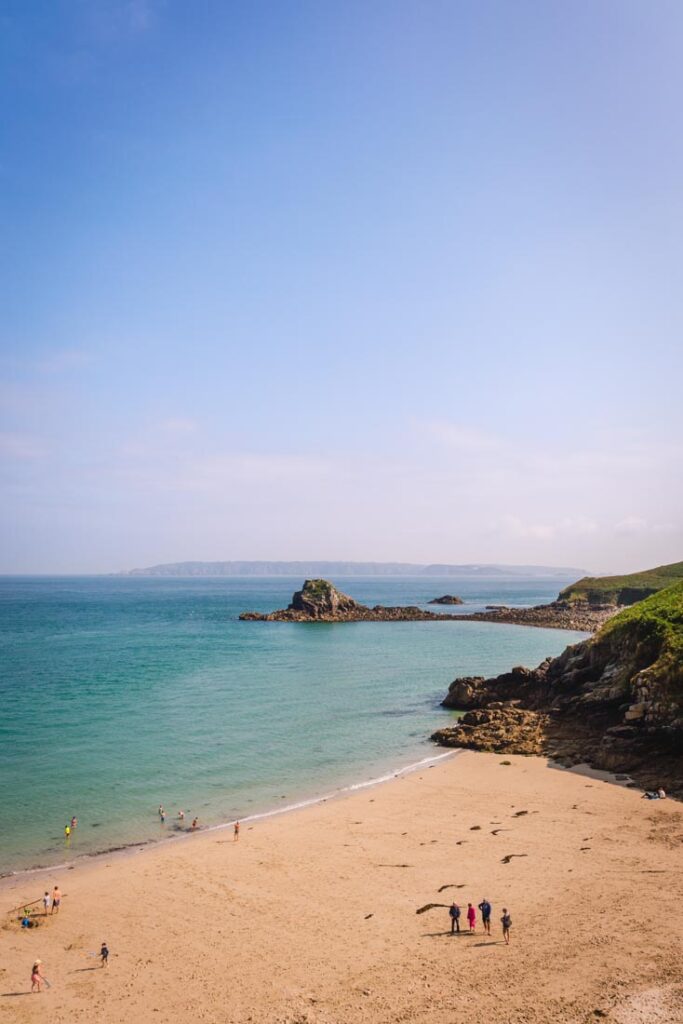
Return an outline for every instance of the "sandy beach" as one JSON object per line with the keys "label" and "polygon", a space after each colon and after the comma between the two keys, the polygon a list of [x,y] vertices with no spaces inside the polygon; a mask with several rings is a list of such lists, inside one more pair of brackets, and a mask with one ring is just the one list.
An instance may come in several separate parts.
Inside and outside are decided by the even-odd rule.
{"label": "sandy beach", "polygon": [[[648,802],[635,790],[546,765],[545,760],[468,752],[377,787],[243,827],[239,843],[224,829],[125,856],[78,862],[72,869],[7,879],[0,890],[3,918],[0,970],[1,1010],[6,1021],[189,1022],[309,1023],[467,1021],[471,1024],[567,1024],[603,1019],[620,1024],[683,1022],[683,986],[680,975],[683,809],[674,801]],[[493,904],[493,935],[484,936],[479,915],[475,935],[451,936],[447,908],[415,912],[427,903],[479,903],[484,896]],[[24,932],[8,911],[59,883],[64,894],[61,913]],[[40,956],[52,988],[40,994],[29,995],[31,963]],[[505,905],[513,921],[511,946],[503,945],[499,920]],[[111,951],[109,968],[101,969],[95,954],[105,938]]]}

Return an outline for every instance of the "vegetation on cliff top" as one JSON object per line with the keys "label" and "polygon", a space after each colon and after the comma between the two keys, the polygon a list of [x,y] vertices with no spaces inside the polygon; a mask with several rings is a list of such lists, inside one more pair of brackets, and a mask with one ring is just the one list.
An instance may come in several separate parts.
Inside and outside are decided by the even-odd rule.
{"label": "vegetation on cliff top", "polygon": [[683,580],[622,611],[607,622],[592,641],[596,644],[635,644],[649,652],[654,659],[647,671],[648,680],[652,682],[666,681],[675,688],[683,688]]}
{"label": "vegetation on cliff top", "polygon": [[562,602],[587,602],[591,604],[603,604],[632,605],[683,580],[683,561],[632,574],[617,576],[593,577],[584,577],[561,591],[558,600]]}

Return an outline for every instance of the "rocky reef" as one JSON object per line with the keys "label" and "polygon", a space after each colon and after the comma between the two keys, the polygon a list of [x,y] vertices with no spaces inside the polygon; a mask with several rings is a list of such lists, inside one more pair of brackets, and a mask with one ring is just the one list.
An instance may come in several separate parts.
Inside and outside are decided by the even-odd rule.
{"label": "rocky reef", "polygon": [[352,598],[338,590],[332,583],[323,579],[310,579],[305,581],[302,589],[294,593],[292,600],[287,608],[265,614],[256,612],[243,612],[239,618],[244,621],[309,622],[351,622],[362,621],[385,622],[408,621],[441,621],[452,620],[452,615],[440,614],[424,610],[416,606],[404,606],[388,607],[376,605],[371,608],[357,602]]}
{"label": "rocky reef", "polygon": [[431,600],[427,603],[434,605],[460,605],[464,604],[463,600],[457,596],[448,594]]}
{"label": "rocky reef", "polygon": [[465,677],[454,680],[442,706],[467,712],[455,725],[437,731],[432,737],[438,744],[504,753],[543,754],[566,764],[585,762],[602,769],[629,774],[651,788],[662,783],[675,792],[683,793],[683,583],[679,583],[615,615],[589,640],[567,648],[558,658],[548,659],[534,669],[517,667],[495,678]]}
{"label": "rocky reef", "polygon": [[596,630],[619,611],[618,606],[591,604],[587,602],[566,602],[558,600],[549,604],[525,608],[513,608],[505,606],[490,606],[484,611],[458,616],[459,620],[470,621],[485,621],[510,624],[591,632]]}

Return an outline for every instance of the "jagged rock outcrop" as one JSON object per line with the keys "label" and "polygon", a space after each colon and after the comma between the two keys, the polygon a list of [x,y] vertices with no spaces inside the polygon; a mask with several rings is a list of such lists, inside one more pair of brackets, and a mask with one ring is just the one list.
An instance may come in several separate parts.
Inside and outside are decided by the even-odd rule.
{"label": "jagged rock outcrop", "polygon": [[433,739],[442,744],[513,753],[539,752],[573,763],[584,760],[600,768],[633,774],[652,786],[665,779],[670,788],[683,790],[683,583],[660,592],[614,617],[591,639],[567,648],[558,658],[548,659],[535,669],[516,668],[493,679],[469,677],[454,680],[444,701],[443,706],[469,712],[456,725],[435,732]]}
{"label": "jagged rock outcrop", "polygon": [[404,606],[388,607],[377,605],[371,608],[357,602],[352,598],[338,590],[332,583],[323,579],[305,580],[303,588],[295,593],[288,608],[269,613],[245,612],[240,615],[242,621],[311,622],[344,622],[367,621],[379,622],[406,621],[441,621],[452,620],[452,616],[423,610],[416,606]]}
{"label": "jagged rock outcrop", "polygon": [[431,600],[427,603],[434,605],[460,605],[464,604],[463,600],[457,596],[448,594]]}

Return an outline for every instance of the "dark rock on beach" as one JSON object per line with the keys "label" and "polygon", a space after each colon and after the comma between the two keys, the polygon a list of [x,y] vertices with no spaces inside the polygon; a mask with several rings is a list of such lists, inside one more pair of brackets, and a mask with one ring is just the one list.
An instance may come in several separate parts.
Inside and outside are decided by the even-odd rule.
{"label": "dark rock on beach", "polygon": [[323,579],[306,580],[302,589],[294,593],[288,608],[265,614],[254,612],[243,612],[239,618],[244,621],[309,622],[351,622],[362,621],[381,622],[404,621],[441,621],[452,620],[452,616],[423,610],[416,606],[404,606],[388,607],[377,605],[371,608],[357,602],[352,598],[338,590],[332,583]]}
{"label": "dark rock on beach", "polygon": [[593,638],[567,648],[559,657],[545,660],[535,669],[519,667],[490,680],[480,676],[457,678],[451,685],[442,706],[467,712],[457,723],[432,734],[438,744],[507,753],[543,754],[567,764],[586,762],[598,768],[631,775],[650,788],[663,784],[675,792],[683,791],[683,583],[656,594],[610,619]]}

